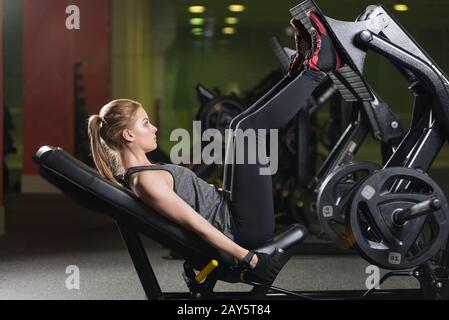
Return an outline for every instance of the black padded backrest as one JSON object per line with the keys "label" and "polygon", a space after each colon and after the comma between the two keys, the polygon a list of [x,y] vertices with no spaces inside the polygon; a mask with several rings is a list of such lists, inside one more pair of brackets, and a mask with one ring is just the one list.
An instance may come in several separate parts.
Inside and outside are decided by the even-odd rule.
{"label": "black padded backrest", "polygon": [[78,202],[92,210],[111,216],[116,222],[130,226],[146,236],[175,251],[185,259],[196,264],[200,267],[211,258],[217,258],[217,251],[192,232],[182,228],[177,224],[159,214],[140,200],[129,190],[123,187],[118,187],[99,175],[96,171],[75,158],[60,148],[45,146],[39,149],[34,156],[34,160],[39,166],[40,175]]}

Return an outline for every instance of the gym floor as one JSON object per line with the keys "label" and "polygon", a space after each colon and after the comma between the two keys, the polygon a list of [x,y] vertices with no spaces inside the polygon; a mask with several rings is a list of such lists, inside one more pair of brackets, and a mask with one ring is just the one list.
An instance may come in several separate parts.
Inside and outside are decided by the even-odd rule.
{"label": "gym floor", "polygon": [[[144,293],[128,253],[114,224],[107,218],[84,209],[62,195],[9,195],[6,199],[7,210],[8,232],[0,241],[0,299],[145,299]],[[364,289],[367,278],[366,267],[370,264],[356,255],[296,255],[289,261],[276,280],[275,285],[292,290],[329,290]],[[182,261],[166,259],[170,253],[168,249],[146,238],[143,238],[146,249],[163,291],[174,292],[186,292],[187,288],[182,277]],[[80,290],[68,290],[65,285],[67,277],[66,268],[71,265],[79,266],[80,273]],[[417,282],[413,279],[404,277],[389,280],[382,288],[410,288],[417,287]],[[221,291],[246,291],[251,287],[241,284],[218,283],[216,290]],[[381,274],[387,272],[381,269]]]}

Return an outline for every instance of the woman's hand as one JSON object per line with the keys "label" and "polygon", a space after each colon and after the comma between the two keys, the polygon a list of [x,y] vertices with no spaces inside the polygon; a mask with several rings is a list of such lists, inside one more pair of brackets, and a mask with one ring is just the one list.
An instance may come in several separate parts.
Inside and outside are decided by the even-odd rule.
{"label": "woman's hand", "polygon": [[264,253],[256,252],[256,253],[250,263],[251,269],[247,271],[249,275],[250,274],[261,280],[263,282],[273,282],[282,268],[282,264],[277,260],[272,258],[272,256]]}

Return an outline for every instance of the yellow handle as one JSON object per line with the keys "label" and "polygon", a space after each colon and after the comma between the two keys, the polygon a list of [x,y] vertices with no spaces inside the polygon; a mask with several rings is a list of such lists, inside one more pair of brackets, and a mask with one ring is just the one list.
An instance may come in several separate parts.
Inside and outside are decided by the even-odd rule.
{"label": "yellow handle", "polygon": [[217,260],[213,260],[207,265],[196,275],[195,280],[199,283],[203,281],[217,266],[218,268],[218,262]]}

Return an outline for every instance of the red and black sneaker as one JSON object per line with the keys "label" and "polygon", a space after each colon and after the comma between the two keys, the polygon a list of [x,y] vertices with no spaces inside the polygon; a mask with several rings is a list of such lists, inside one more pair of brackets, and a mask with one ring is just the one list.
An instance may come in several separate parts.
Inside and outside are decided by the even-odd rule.
{"label": "red and black sneaker", "polygon": [[307,54],[311,47],[311,39],[309,34],[300,21],[295,19],[291,19],[290,24],[293,29],[295,33],[295,37],[296,53],[291,57],[291,61],[289,66],[289,70],[296,70],[301,64],[304,60]]}
{"label": "red and black sneaker", "polygon": [[303,64],[316,71],[321,71],[326,73],[330,73],[339,69],[344,65],[343,61],[332,41],[326,28],[315,12],[312,11],[308,13],[312,26],[311,31],[311,49]]}

